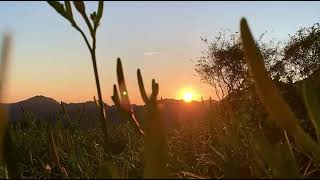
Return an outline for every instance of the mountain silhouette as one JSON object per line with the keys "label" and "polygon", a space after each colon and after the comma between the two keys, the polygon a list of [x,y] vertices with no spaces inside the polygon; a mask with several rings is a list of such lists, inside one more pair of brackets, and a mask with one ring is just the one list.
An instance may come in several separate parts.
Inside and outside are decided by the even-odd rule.
{"label": "mountain silhouette", "polygon": [[28,99],[18,102],[19,103],[34,104],[45,104],[47,103],[58,104],[60,103],[55,100],[51,98],[40,95],[38,95],[33,97],[32,97]]}
{"label": "mountain silhouette", "polygon": [[19,102],[13,103],[5,104],[6,109],[7,108],[10,122],[11,121],[17,121],[22,119],[23,117],[23,111],[27,112],[31,112],[40,117],[44,118],[48,118],[50,113],[55,114],[59,113],[60,109],[60,104],[55,100],[54,99],[43,96],[35,96],[33,97]]}
{"label": "mountain silhouette", "polygon": [[[99,119],[99,113],[94,101],[89,101],[81,103],[64,103],[66,109],[69,115],[69,117],[63,113],[61,104],[57,101],[51,98],[39,95],[37,95],[28,99],[14,103],[3,104],[8,111],[9,120],[13,122],[24,120],[26,120],[25,114],[34,114],[31,118],[35,118],[48,121],[53,123],[60,119],[61,119],[65,125],[70,120],[79,120],[81,127],[88,128],[95,127]],[[196,120],[202,117],[210,102],[205,100],[203,105],[201,102],[194,101],[190,103],[186,103],[182,100],[168,99],[158,100],[158,106],[163,118],[167,124],[171,126],[188,121]],[[126,121],[117,110],[116,106],[112,105],[111,106],[107,105],[107,119],[113,122],[121,122]],[[144,105],[132,105],[133,110],[137,118],[142,119],[144,112]]]}

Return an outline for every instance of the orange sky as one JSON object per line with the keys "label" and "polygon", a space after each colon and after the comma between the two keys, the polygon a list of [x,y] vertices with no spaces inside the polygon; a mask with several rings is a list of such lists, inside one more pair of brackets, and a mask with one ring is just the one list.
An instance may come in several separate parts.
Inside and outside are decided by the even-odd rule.
{"label": "orange sky", "polygon": [[[181,98],[181,92],[185,88],[190,88],[194,92],[196,100],[200,100],[201,95],[207,100],[210,96],[216,99],[213,88],[200,82],[200,78],[195,75],[195,63],[191,61],[200,56],[204,46],[199,37],[213,38],[220,31],[228,28],[232,31],[239,31],[239,21],[242,16],[246,17],[254,35],[260,34],[268,29],[270,38],[284,40],[302,26],[310,26],[320,21],[319,10],[320,2],[195,2],[110,2],[106,1],[104,14],[97,35],[97,55],[98,67],[104,100],[109,104],[113,104],[111,98],[113,84],[117,82],[116,75],[116,58],[121,57],[129,94],[132,103],[141,104],[142,102],[139,92],[136,75],[136,69],[141,69],[147,93],[151,91],[151,81],[153,77],[160,85],[159,98]],[[72,102],[80,102],[92,100],[96,93],[96,89],[91,60],[88,51],[80,34],[72,28],[68,22],[59,15],[45,2],[0,2],[0,34],[10,29],[14,36],[14,54],[10,65],[9,78],[5,87],[6,91],[5,102],[15,102],[39,95],[51,97],[59,101]],[[96,9],[96,2],[86,2],[88,12]],[[83,21],[77,15],[76,19],[83,26]]]}

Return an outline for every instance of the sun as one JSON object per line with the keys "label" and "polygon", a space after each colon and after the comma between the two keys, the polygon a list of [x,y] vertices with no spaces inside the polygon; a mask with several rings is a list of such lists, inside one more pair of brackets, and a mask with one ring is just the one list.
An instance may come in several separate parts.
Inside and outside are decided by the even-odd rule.
{"label": "sun", "polygon": [[177,93],[177,99],[182,100],[186,103],[192,103],[190,102],[195,101],[199,97],[198,93],[195,88],[191,87],[184,87],[180,89]]}
{"label": "sun", "polygon": [[192,101],[193,99],[193,94],[190,92],[184,92],[183,96],[183,100],[188,103]]}

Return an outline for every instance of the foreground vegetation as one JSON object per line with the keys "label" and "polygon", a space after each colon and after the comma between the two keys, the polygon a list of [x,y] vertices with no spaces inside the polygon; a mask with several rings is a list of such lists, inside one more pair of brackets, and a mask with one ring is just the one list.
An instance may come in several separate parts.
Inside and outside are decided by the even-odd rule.
{"label": "foreground vegetation", "polygon": [[[284,59],[266,66],[275,51],[258,44],[254,41],[245,18],[240,21],[240,37],[232,36],[232,43],[224,47],[213,45],[211,55],[198,60],[197,71],[207,83],[214,87],[220,100],[218,103],[202,103],[205,114],[204,118],[182,123],[175,127],[166,126],[156,99],[161,86],[152,78],[150,97],[146,93],[140,69],[137,70],[138,88],[145,104],[143,118],[138,120],[133,111],[126,86],[124,73],[120,58],[117,63],[118,86],[115,84],[112,99],[118,110],[127,121],[121,124],[113,124],[109,121],[101,95],[96,63],[95,50],[96,32],[103,9],[103,2],[99,2],[98,11],[90,15],[91,23],[86,14],[84,3],[80,1],[74,3],[77,10],[85,20],[93,40],[92,48],[86,37],[74,21],[70,3],[66,1],[64,6],[58,2],[49,3],[57,12],[69,21],[84,37],[91,54],[97,86],[98,99],[96,104],[100,114],[99,125],[91,129],[82,129],[79,125],[79,119],[69,119],[70,126],[66,129],[59,120],[54,126],[28,112],[24,112],[24,118],[21,122],[9,123],[3,109],[1,109],[1,159],[2,165],[1,177],[6,178],[147,178],[252,178],[304,178],[319,177],[320,148],[319,139],[320,120],[318,111],[319,107],[319,59],[319,28],[312,27],[308,34],[298,33],[298,38],[293,37],[285,51]],[[4,40],[1,61],[1,85],[2,85],[8,57],[8,39]],[[70,116],[61,102],[61,116]],[[298,71],[287,72],[288,68],[298,64]],[[301,63],[308,59],[307,63]]]}
{"label": "foreground vegetation", "polygon": [[[166,168],[170,177],[175,178],[246,178],[250,177],[261,178],[290,177],[298,174],[302,177],[319,177],[319,170],[318,165],[314,159],[300,150],[283,131],[272,123],[264,122],[261,126],[251,117],[243,112],[248,111],[244,103],[234,115],[232,123],[223,121],[222,116],[222,110],[218,104],[209,109],[209,104],[203,104],[204,108],[208,108],[207,117],[195,120],[198,125],[182,123],[174,127],[169,127],[166,139],[168,158],[166,162]],[[72,119],[73,124],[67,128],[63,126],[61,121],[54,126],[43,119],[39,119],[31,113],[25,111],[25,119],[20,122],[11,124],[9,129],[10,141],[6,144],[8,161],[9,177],[24,178],[130,178],[143,178],[144,168],[144,145],[143,138],[135,129],[132,123],[128,121],[121,124],[109,124],[110,139],[110,154],[104,151],[103,146],[105,142],[103,134],[103,128],[101,124],[91,129],[82,129],[77,123],[77,119]],[[267,146],[261,149],[255,143],[256,136],[263,134],[270,142],[265,139],[261,142],[268,142]],[[286,156],[291,156],[291,150],[284,147],[290,147],[297,163],[289,164],[287,160],[291,160]],[[296,172],[291,169],[290,165],[296,165]],[[269,164],[269,159],[277,164]],[[108,159],[111,154],[112,162]],[[66,170],[62,173],[59,168]],[[53,149],[52,142],[56,145]],[[6,177],[4,172],[1,177]],[[50,132],[52,132],[53,142]],[[290,145],[288,146],[288,137]]]}

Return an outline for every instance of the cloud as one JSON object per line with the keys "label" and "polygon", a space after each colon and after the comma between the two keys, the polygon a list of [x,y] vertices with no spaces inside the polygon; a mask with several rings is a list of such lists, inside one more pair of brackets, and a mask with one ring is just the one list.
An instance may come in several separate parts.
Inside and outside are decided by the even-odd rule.
{"label": "cloud", "polygon": [[144,56],[148,56],[160,54],[160,52],[144,52]]}

